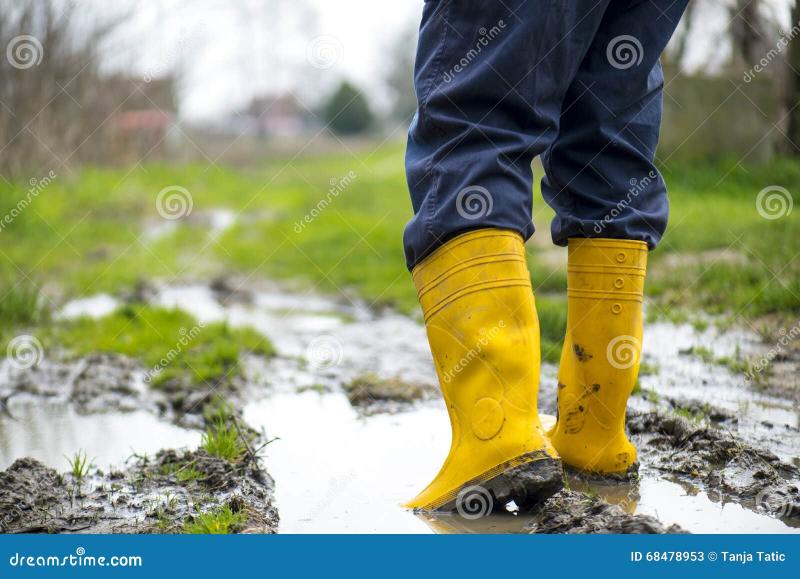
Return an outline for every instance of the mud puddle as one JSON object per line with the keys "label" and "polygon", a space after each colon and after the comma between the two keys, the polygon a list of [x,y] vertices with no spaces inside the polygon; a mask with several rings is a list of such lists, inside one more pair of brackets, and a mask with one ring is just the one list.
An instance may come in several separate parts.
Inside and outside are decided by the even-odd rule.
{"label": "mud puddle", "polygon": [[[680,353],[701,342],[721,356],[732,347],[750,347],[738,337],[703,335],[683,326],[656,323],[646,329],[645,360],[658,370],[642,379],[642,388],[658,396],[633,396],[630,406],[638,413],[656,411],[669,416],[680,412],[697,418],[690,430],[676,437],[664,433],[660,421],[643,422],[636,434],[642,457],[641,479],[634,485],[610,487],[576,481],[538,513],[487,514],[473,519],[457,515],[418,516],[399,507],[434,476],[448,450],[450,433],[446,413],[434,390],[435,376],[423,326],[410,318],[390,312],[376,313],[357,300],[338,301],[270,285],[240,287],[231,279],[210,284],[154,288],[149,294],[150,303],[185,309],[204,322],[225,320],[234,325],[250,325],[271,338],[280,355],[256,368],[264,378],[247,391],[242,413],[246,423],[276,440],[263,451],[265,465],[276,480],[276,504],[281,511],[280,532],[562,532],[569,527],[579,531],[795,532],[788,524],[800,518],[800,503],[795,507],[792,485],[797,483],[797,469],[756,469],[753,462],[738,462],[729,442],[716,441],[728,451],[708,457],[682,439],[701,426],[722,432],[758,464],[766,456],[751,448],[771,449],[777,462],[799,461],[798,410],[787,400],[759,393],[726,368],[708,364]],[[64,315],[101,315],[111,306],[106,298],[68,304]],[[555,367],[543,367],[541,409],[552,413],[555,406]],[[566,510],[572,518],[553,518],[550,514]],[[754,475],[767,478],[764,484],[744,480]],[[687,467],[682,470],[669,468],[675,461]],[[691,469],[694,458],[704,469]],[[688,457],[682,461],[671,460],[682,453]]]}
{"label": "mud puddle", "polygon": [[[532,514],[486,514],[471,520],[458,515],[417,515],[401,508],[399,504],[415,495],[437,471],[451,443],[446,411],[431,403],[410,412],[363,417],[341,396],[330,394],[281,392],[245,406],[244,417],[249,424],[264,426],[268,435],[281,437],[266,450],[266,462],[277,481],[276,496],[281,512],[280,532],[345,532],[360,533],[383,532],[523,532],[537,517]],[[745,532],[791,532],[787,525],[779,520],[732,503],[722,504],[713,500],[698,488],[666,480],[656,471],[643,468],[638,485],[604,486],[572,482],[570,487],[619,506],[626,514],[655,516],[665,527],[677,525],[690,532],[722,533]]]}
{"label": "mud puddle", "polygon": [[7,468],[18,457],[31,457],[60,472],[68,467],[67,459],[80,450],[97,466],[103,468],[120,464],[133,455],[152,455],[164,448],[195,447],[199,444],[201,435],[198,431],[181,428],[160,419],[151,412],[144,410],[88,414],[81,414],[71,405],[38,401],[15,402],[11,400],[6,413],[0,417],[0,470]]}

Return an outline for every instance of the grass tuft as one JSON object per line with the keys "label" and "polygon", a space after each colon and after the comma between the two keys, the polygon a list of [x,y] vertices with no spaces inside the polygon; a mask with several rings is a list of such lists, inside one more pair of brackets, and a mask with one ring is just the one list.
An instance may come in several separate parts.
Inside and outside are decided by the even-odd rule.
{"label": "grass tuft", "polygon": [[205,513],[199,514],[190,518],[184,525],[184,533],[189,534],[229,534],[236,531],[243,525],[247,518],[245,513],[241,512],[233,512],[228,504]]}
{"label": "grass tuft", "polygon": [[237,460],[245,453],[246,449],[244,441],[242,441],[236,428],[228,418],[220,414],[213,421],[207,428],[201,439],[201,446],[205,451],[214,456],[233,462]]}
{"label": "grass tuft", "polygon": [[88,455],[79,449],[72,457],[64,456],[68,463],[70,468],[70,473],[74,479],[79,481],[84,479],[88,475],[93,463],[88,459]]}

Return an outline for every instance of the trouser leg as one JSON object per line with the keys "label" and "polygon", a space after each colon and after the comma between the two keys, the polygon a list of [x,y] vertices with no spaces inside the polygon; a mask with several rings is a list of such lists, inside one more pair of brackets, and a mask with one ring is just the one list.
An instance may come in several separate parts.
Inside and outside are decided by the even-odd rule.
{"label": "trouser leg", "polygon": [[658,244],[667,224],[668,204],[665,184],[653,162],[659,135],[661,116],[663,77],[659,59],[689,0],[613,1],[606,11],[590,47],[567,91],[560,120],[559,134],[542,157],[546,175],[542,185],[543,196],[556,212],[551,229],[554,243],[565,246],[569,237],[617,238],[645,241],[651,249]]}
{"label": "trouser leg", "polygon": [[415,71],[418,110],[410,128],[406,158],[407,176],[415,215],[405,229],[404,241],[409,269],[453,236],[473,229],[498,228],[513,230],[527,239],[533,232],[531,217],[531,159],[542,152],[555,140],[563,98],[601,22],[609,0],[506,0],[498,3],[481,0],[433,0],[425,3]]}

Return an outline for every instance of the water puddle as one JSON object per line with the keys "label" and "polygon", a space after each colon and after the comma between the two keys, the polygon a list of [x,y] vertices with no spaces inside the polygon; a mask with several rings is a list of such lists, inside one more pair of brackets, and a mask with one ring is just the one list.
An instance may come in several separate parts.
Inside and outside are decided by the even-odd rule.
{"label": "water puddle", "polygon": [[108,294],[99,294],[74,300],[67,304],[58,312],[56,317],[60,319],[72,319],[86,316],[96,319],[107,315],[113,312],[119,305],[119,300]]}
{"label": "water puddle", "polygon": [[800,410],[787,400],[761,394],[748,385],[743,375],[734,373],[722,366],[710,365],[686,352],[694,348],[707,348],[718,358],[725,356],[732,357],[738,352],[746,354],[759,353],[763,346],[755,334],[734,330],[720,335],[713,329],[697,332],[687,324],[680,325],[658,322],[646,326],[644,350],[645,359],[657,365],[659,372],[655,375],[641,377],[642,386],[646,388],[652,387],[660,394],[691,399],[698,399],[711,403],[716,407],[757,422],[766,421],[795,428],[800,427]]}
{"label": "water puddle", "polygon": [[[364,373],[435,385],[435,375],[423,326],[410,318],[389,312],[376,313],[359,301],[344,302],[270,285],[221,301],[216,291],[202,284],[159,288],[153,300],[158,305],[183,308],[204,322],[222,321],[254,327],[272,339],[280,355],[261,367],[263,378],[253,389],[251,401],[244,406],[244,422],[276,439],[264,449],[265,465],[275,480],[281,532],[322,533],[520,532],[529,521],[525,515],[493,515],[471,521],[457,516],[421,516],[399,507],[434,477],[450,445],[449,423],[441,400],[419,402],[403,412],[365,415],[350,404],[341,386]],[[798,413],[787,400],[760,395],[729,371],[680,353],[694,345],[706,345],[722,356],[753,338],[750,334],[732,337],[695,332],[691,327],[657,323],[646,328],[645,356],[661,370],[655,375],[642,377],[642,386],[666,398],[706,401],[739,418],[730,426],[738,436],[768,447],[786,461],[799,460],[800,438],[797,434]],[[47,407],[16,408],[17,422],[0,417],[0,462],[4,465],[26,453],[63,469],[65,455],[82,448],[100,464],[121,461],[133,451],[149,453],[166,446],[196,446],[200,435],[163,423],[147,412],[86,416]],[[798,532],[771,516],[710,498],[705,490],[643,466],[638,488],[574,488],[598,495],[632,513],[653,515],[666,525],[674,523],[691,532]],[[99,296],[66,305],[61,316],[102,315],[112,307],[113,298]],[[555,367],[543,368],[542,411],[554,411]],[[635,396],[632,406],[646,410],[657,404]]]}
{"label": "water puddle", "polygon": [[99,468],[105,469],[110,465],[119,466],[133,454],[152,454],[163,448],[195,447],[200,443],[200,432],[183,429],[158,419],[154,414],[143,410],[137,411],[82,415],[77,413],[70,405],[28,401],[16,403],[12,400],[9,404],[8,413],[0,415],[0,470],[5,469],[19,457],[32,457],[62,472],[68,468],[67,457],[72,457],[80,450]]}
{"label": "water puddle", "polygon": [[143,238],[149,242],[157,242],[175,233],[182,223],[195,227],[207,228],[209,239],[217,239],[237,221],[237,213],[229,208],[219,207],[221,208],[213,208],[203,211],[195,211],[180,219],[154,218],[145,222],[143,232]]}
{"label": "water puddle", "polygon": [[[735,330],[720,334],[712,328],[699,333],[690,326],[659,322],[647,325],[645,332],[644,359],[658,368],[658,373],[640,377],[641,386],[658,394],[660,398],[668,397],[674,400],[707,404],[736,418],[735,424],[725,424],[727,428],[749,442],[765,445],[782,459],[792,463],[800,459],[800,408],[790,400],[762,394],[748,384],[743,375],[732,372],[724,366],[708,364],[686,352],[694,348],[702,347],[712,351],[715,357],[742,355],[757,356],[765,349],[756,334]],[[646,408],[641,399],[632,398],[633,407]]]}
{"label": "water puddle", "polygon": [[[445,410],[434,404],[425,404],[412,411],[397,414],[360,417],[342,395],[280,392],[245,407],[244,420],[257,428],[264,427],[269,437],[280,437],[266,449],[266,463],[276,482],[276,499],[281,512],[280,531],[292,533],[316,532],[325,533],[479,532],[486,533],[520,532],[531,519],[525,515],[499,514],[468,520],[456,515],[415,515],[399,505],[415,495],[436,474],[450,443],[449,425]],[[595,485],[573,486],[573,489],[596,494],[613,504],[620,504],[630,513],[654,515],[665,524],[678,524],[686,530],[699,533],[798,532],[777,519],[745,509],[736,504],[714,502],[703,492],[660,478],[656,472],[643,469],[637,492],[626,486],[600,487]]]}

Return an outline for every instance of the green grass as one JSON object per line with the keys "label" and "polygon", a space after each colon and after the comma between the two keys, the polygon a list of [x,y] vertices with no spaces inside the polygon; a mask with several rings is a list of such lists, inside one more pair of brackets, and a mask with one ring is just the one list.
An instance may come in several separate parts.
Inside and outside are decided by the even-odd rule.
{"label": "green grass", "polygon": [[186,483],[198,481],[204,479],[205,477],[204,473],[191,466],[181,468],[175,471],[175,476],[177,481],[181,483]]}
{"label": "green grass", "polygon": [[183,530],[187,534],[229,534],[236,531],[243,525],[247,518],[245,513],[241,512],[234,513],[228,504],[208,512],[196,515],[185,522]]}
{"label": "green grass", "polygon": [[109,315],[96,320],[89,317],[56,324],[51,330],[47,343],[65,348],[75,356],[99,352],[115,352],[138,359],[149,369],[152,386],[165,387],[171,380],[185,377],[196,385],[215,384],[238,375],[241,370],[240,360],[244,352],[267,356],[274,355],[274,348],[267,338],[249,328],[232,328],[222,322],[202,325],[188,313],[178,310],[140,305],[128,305],[120,308]]}
{"label": "green grass", "polygon": [[44,317],[46,312],[42,306],[38,288],[32,284],[23,280],[15,285],[12,281],[0,282],[0,292],[3,292],[3,298],[0,302],[0,324],[30,324]]}
{"label": "green grass", "polygon": [[542,360],[555,364],[560,360],[562,344],[565,332],[567,315],[566,308],[566,297],[551,296],[537,296],[536,304],[540,325]]}
{"label": "green grass", "polygon": [[[268,160],[260,167],[236,170],[223,167],[150,165],[131,169],[84,169],[72,175],[58,176],[0,235],[13,235],[14,243],[3,244],[0,253],[0,304],[0,318],[15,326],[36,323],[37,309],[30,289],[10,293],[14,280],[29,279],[32,287],[57,286],[56,295],[67,297],[125,289],[140,279],[206,277],[223,272],[238,272],[257,278],[290,279],[321,292],[354,292],[376,305],[389,304],[406,313],[417,313],[416,295],[403,258],[402,231],[411,214],[403,168],[403,144],[393,143],[353,154],[344,149],[340,153]],[[671,222],[661,247],[651,254],[647,288],[653,317],[688,320],[698,310],[751,320],[773,313],[785,320],[800,313],[800,235],[800,162],[786,160],[760,166],[741,167],[732,162],[691,166],[674,162],[663,168],[671,193]],[[555,360],[563,332],[565,271],[541,254],[547,240],[552,211],[543,203],[538,184],[533,193],[538,242],[529,244],[532,275],[541,313],[545,360]],[[155,201],[159,191],[172,184],[184,187],[192,193],[194,218],[221,206],[246,216],[217,239],[209,239],[206,225],[189,221],[157,240],[141,235],[146,222],[160,223]],[[81,341],[117,350],[140,349],[115,335],[127,322],[119,313],[113,322],[101,323],[100,339],[93,337],[90,323],[65,335],[71,346],[81,349]],[[786,187],[794,197],[795,212],[778,220],[766,220],[755,210],[756,195],[771,184]],[[236,356],[234,348],[214,339],[197,353],[198,380],[220,375]],[[25,194],[26,183],[0,184],[0,215],[9,210]],[[161,354],[174,335],[160,341],[156,332],[143,329],[132,341],[147,341],[145,351]],[[352,174],[335,196],[330,189]]]}
{"label": "green grass", "polygon": [[246,446],[233,422],[234,418],[227,415],[225,411],[219,411],[216,416],[212,419],[201,439],[201,448],[213,456],[219,457],[234,463],[246,452]]}
{"label": "green grass", "polygon": [[70,469],[70,473],[76,481],[82,481],[88,474],[92,466],[92,463],[85,452],[79,450],[73,455],[71,457],[67,456],[64,457],[68,462]]}

